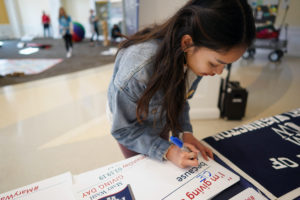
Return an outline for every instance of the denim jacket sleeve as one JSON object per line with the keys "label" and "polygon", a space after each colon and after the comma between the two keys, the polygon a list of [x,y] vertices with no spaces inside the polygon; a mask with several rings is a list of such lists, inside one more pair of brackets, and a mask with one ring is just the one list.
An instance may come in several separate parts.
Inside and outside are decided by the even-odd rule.
{"label": "denim jacket sleeve", "polygon": [[[112,134],[118,142],[122,144],[127,148],[136,152],[147,155],[152,158],[163,161],[163,156],[166,151],[169,147],[170,143],[159,136],[161,129],[154,127],[150,120],[146,120],[141,124],[137,121],[136,116],[136,102],[122,90],[119,90],[115,97],[115,105],[114,105]],[[123,105],[126,104],[126,106]]]}

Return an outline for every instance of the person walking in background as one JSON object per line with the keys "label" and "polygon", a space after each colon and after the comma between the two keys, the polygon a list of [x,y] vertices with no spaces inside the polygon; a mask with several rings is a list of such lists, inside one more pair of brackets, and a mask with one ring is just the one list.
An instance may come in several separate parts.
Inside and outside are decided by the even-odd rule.
{"label": "person walking in background", "polygon": [[92,35],[90,40],[91,44],[91,46],[94,46],[95,42],[94,44],[94,37],[96,33],[96,41],[98,41],[99,32],[98,27],[98,22],[99,20],[97,16],[95,15],[93,10],[91,8],[90,13],[89,22],[90,24]]}
{"label": "person walking in background", "polygon": [[46,31],[47,33],[47,37],[50,37],[50,26],[49,28],[50,24],[50,17],[44,12],[46,11],[43,11],[42,20],[43,27],[44,33],[44,37],[46,37]]}
{"label": "person walking in background", "polygon": [[67,15],[67,14],[64,8],[62,7],[60,7],[59,12],[59,25],[60,33],[62,36],[65,42],[65,46],[67,51],[66,57],[69,58],[72,56],[72,46],[73,48],[72,38],[73,30],[71,17]]}

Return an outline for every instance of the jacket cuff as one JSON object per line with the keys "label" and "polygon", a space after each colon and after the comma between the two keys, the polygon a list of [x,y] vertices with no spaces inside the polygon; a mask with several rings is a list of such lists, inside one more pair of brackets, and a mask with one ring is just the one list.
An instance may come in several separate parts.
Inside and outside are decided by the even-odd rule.
{"label": "jacket cuff", "polygon": [[160,161],[164,161],[164,156],[171,144],[170,142],[161,138],[159,138],[160,140],[157,144],[152,147],[149,153],[149,157],[153,158]]}
{"label": "jacket cuff", "polygon": [[193,129],[191,124],[190,123],[186,123],[184,124],[183,124],[182,128],[183,132],[188,132],[193,133]]}

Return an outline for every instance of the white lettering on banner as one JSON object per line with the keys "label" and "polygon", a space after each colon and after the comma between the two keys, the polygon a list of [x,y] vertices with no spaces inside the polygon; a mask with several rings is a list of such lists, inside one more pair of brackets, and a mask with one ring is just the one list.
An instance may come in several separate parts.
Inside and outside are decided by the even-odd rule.
{"label": "white lettering on banner", "polygon": [[283,139],[293,143],[299,146],[300,146],[300,127],[297,125],[291,122],[289,122],[282,125],[278,125],[279,128],[277,128],[273,127],[272,130],[279,135]]}
{"label": "white lettering on banner", "polygon": [[245,133],[249,131],[257,130],[259,127],[256,126],[251,124],[252,123],[248,124],[245,125],[241,127],[243,127],[248,131],[244,132],[242,133]]}
{"label": "white lettering on banner", "polygon": [[286,116],[282,115],[276,115],[275,117],[281,121],[282,122],[289,120],[290,120],[290,118]]}
{"label": "white lettering on banner", "polygon": [[272,167],[277,170],[280,169],[287,168],[287,166],[282,163],[274,158],[271,158],[268,160],[272,161]]}
{"label": "white lettering on banner", "polygon": [[292,161],[289,159],[284,157],[281,157],[277,159],[282,162],[284,164],[289,167],[294,168],[298,167],[299,165],[293,161]]}
{"label": "white lettering on banner", "polygon": [[296,109],[292,111],[285,113],[288,115],[295,118],[296,117],[300,117],[300,108],[299,108],[297,109]]}
{"label": "white lettering on banner", "polygon": [[[237,136],[245,133],[263,128],[268,127],[274,124],[278,124],[285,121],[290,120],[290,117],[283,115],[277,115],[272,117],[266,118],[259,120],[253,122],[239,127],[236,127],[231,130],[225,131],[217,134],[213,136],[214,140],[217,141],[218,141],[233,137],[233,136]],[[299,133],[300,131],[300,127],[292,123],[284,123],[287,125],[296,130],[298,130]],[[294,138],[287,138],[287,140],[293,140],[294,143],[295,141],[300,144],[300,138],[299,140],[297,135],[295,136],[292,137]]]}
{"label": "white lettering on banner", "polygon": [[233,130],[222,132],[219,134],[225,138],[229,138],[233,136],[232,132],[234,131]]}
{"label": "white lettering on banner", "polygon": [[297,125],[293,123],[288,123],[290,122],[284,124],[298,131],[299,133],[300,131],[300,126]]}
{"label": "white lettering on banner", "polygon": [[[299,167],[299,164],[295,162],[288,158],[284,157],[278,157],[280,158],[275,159],[277,158],[271,158],[268,160],[272,161],[272,167],[277,170],[279,169],[288,168],[286,167],[295,168]],[[299,156],[298,154],[297,157]]]}

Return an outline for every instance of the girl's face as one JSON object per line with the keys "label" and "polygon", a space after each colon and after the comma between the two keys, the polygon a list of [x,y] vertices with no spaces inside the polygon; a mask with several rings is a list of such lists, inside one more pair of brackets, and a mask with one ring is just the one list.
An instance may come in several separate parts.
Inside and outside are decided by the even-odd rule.
{"label": "girl's face", "polygon": [[193,72],[199,76],[213,76],[216,74],[221,74],[226,64],[229,64],[234,62],[240,58],[246,50],[246,46],[240,46],[232,48],[231,49],[225,52],[217,52],[213,50],[203,47],[198,48],[194,47],[191,47],[187,49],[186,53],[187,65]]}

